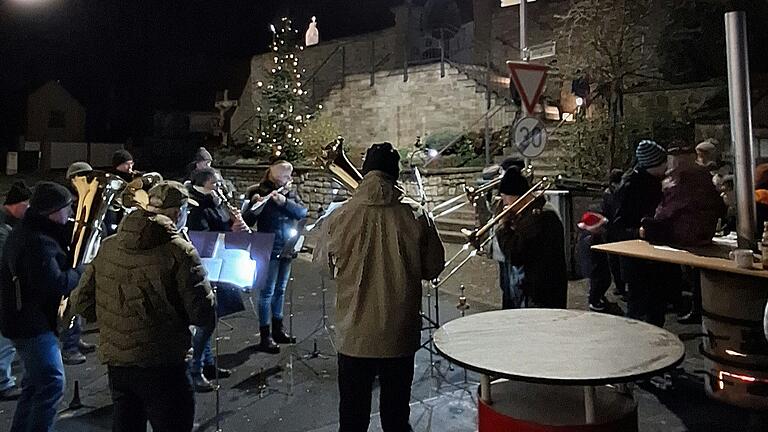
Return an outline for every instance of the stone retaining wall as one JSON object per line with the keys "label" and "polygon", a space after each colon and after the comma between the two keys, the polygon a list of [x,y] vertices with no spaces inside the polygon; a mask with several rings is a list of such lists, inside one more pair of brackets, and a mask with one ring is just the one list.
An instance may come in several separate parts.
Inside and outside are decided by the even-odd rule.
{"label": "stone retaining wall", "polygon": [[[310,221],[317,218],[321,209],[325,209],[331,202],[346,200],[349,196],[349,192],[320,168],[297,166],[294,172],[294,185],[301,199],[308,205]],[[475,185],[481,173],[482,168],[450,168],[438,170],[426,171],[422,173],[424,188],[428,205],[432,206],[464,192],[463,185]],[[239,194],[243,194],[248,186],[259,183],[262,179],[267,168],[266,164],[251,166],[229,166],[217,167],[225,179],[232,181]],[[402,172],[400,180],[410,197],[418,197],[418,188],[412,172],[408,170]]]}

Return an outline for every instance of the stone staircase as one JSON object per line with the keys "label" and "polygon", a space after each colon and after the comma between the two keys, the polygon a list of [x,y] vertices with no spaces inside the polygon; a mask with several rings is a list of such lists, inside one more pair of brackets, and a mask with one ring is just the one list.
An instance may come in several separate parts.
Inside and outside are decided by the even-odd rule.
{"label": "stone staircase", "polygon": [[475,216],[471,207],[468,205],[458,210],[436,220],[437,228],[443,242],[450,243],[461,244],[466,243],[466,238],[460,231],[462,228],[471,229],[475,228]]}

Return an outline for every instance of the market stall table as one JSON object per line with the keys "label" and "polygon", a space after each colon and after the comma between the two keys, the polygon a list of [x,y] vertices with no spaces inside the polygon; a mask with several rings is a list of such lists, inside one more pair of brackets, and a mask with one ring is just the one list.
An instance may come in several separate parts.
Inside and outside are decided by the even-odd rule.
{"label": "market stall table", "polygon": [[[434,334],[435,346],[440,353],[455,363],[481,374],[478,426],[481,432],[508,430],[533,431],[619,431],[637,430],[637,406],[631,394],[606,385],[624,383],[654,375],[679,365],[684,356],[684,346],[676,336],[660,328],[632,319],[583,311],[556,309],[513,309],[475,314],[446,323]],[[502,378],[491,382],[491,378]]]}
{"label": "market stall table", "polygon": [[700,270],[702,305],[702,325],[704,338],[699,350],[707,360],[708,368],[705,378],[705,389],[712,398],[744,408],[768,410],[768,345],[763,330],[763,316],[768,294],[768,272],[755,263],[751,269],[738,267],[734,261],[727,259],[730,248],[723,241],[716,241],[710,246],[686,250],[651,244],[640,239],[593,246],[595,250],[628,257],[689,266]]}

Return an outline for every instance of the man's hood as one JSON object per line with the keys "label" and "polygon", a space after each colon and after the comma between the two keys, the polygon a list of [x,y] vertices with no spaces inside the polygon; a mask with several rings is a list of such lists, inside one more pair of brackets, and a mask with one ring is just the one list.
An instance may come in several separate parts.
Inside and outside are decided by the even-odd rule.
{"label": "man's hood", "polygon": [[125,248],[135,250],[145,250],[157,247],[170,241],[178,235],[174,222],[166,216],[144,211],[145,210],[138,210],[125,217],[118,230],[117,236],[118,240]]}
{"label": "man's hood", "polygon": [[396,186],[395,182],[392,181],[388,175],[380,171],[370,171],[364,178],[359,185],[354,194],[355,199],[363,205],[374,206],[387,206],[399,201],[403,195],[403,191]]}

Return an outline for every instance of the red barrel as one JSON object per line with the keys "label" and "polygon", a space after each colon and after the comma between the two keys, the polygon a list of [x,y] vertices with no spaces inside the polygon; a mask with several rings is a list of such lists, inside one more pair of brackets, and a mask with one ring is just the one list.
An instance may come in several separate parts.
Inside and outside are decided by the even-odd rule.
{"label": "red barrel", "polygon": [[595,394],[595,408],[596,420],[594,424],[586,424],[585,415],[584,391],[582,386],[561,386],[525,383],[503,380],[498,380],[491,384],[492,405],[480,401],[478,409],[478,432],[592,432],[638,432],[637,404],[633,397],[606,386],[597,387]]}

